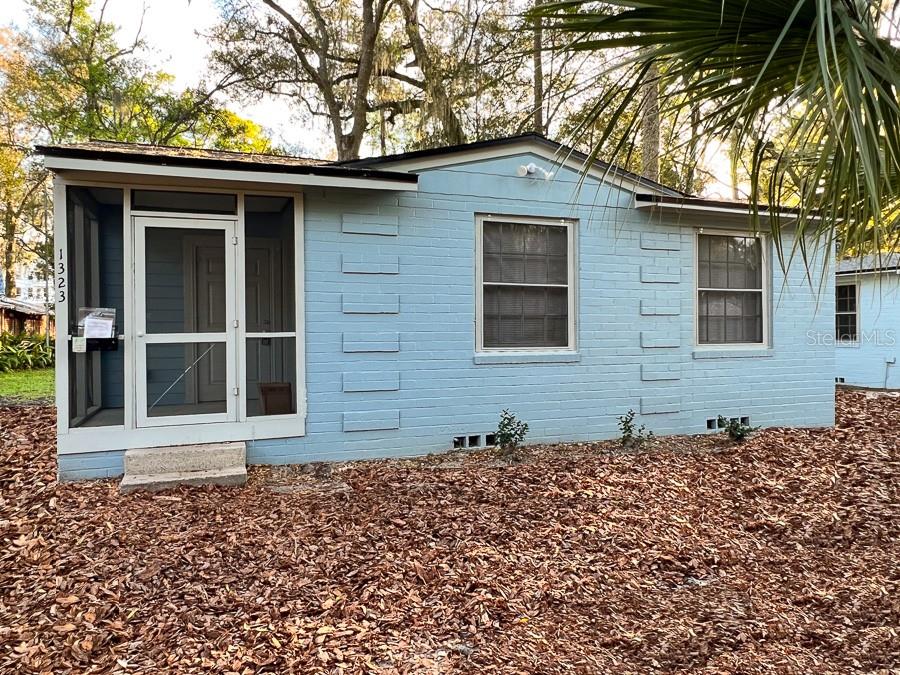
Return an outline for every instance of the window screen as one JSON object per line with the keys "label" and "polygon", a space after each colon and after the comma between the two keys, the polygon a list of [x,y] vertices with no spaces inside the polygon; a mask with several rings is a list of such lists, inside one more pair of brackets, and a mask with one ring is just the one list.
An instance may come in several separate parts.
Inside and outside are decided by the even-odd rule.
{"label": "window screen", "polygon": [[836,339],[841,342],[852,342],[858,340],[858,327],[857,288],[855,284],[842,284],[836,286]]}
{"label": "window screen", "polygon": [[757,237],[720,235],[698,235],[698,340],[700,344],[725,344],[764,343],[763,310],[763,273],[761,240]]}
{"label": "window screen", "polygon": [[132,209],[139,211],[164,212],[174,212],[198,214],[237,214],[237,199],[235,194],[148,190],[132,190]]}
{"label": "window screen", "polygon": [[556,348],[569,346],[569,234],[567,226],[493,221],[484,221],[483,226],[483,280],[482,339],[484,348]]}

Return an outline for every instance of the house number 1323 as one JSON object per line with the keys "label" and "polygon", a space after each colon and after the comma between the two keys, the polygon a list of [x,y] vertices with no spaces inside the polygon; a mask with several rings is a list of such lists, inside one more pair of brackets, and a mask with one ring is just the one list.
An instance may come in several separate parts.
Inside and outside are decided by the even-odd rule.
{"label": "house number 1323", "polygon": [[57,302],[61,303],[66,301],[66,292],[67,288],[66,275],[66,268],[63,248],[59,249],[59,259],[57,265],[57,287],[58,291],[57,296]]}

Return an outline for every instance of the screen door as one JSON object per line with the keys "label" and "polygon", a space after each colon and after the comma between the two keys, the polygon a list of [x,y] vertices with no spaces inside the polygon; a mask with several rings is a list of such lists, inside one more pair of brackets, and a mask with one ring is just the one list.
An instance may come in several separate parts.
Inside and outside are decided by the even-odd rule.
{"label": "screen door", "polygon": [[236,221],[226,219],[154,217],[135,216],[135,282],[137,423],[143,427],[232,421],[236,420],[236,323],[235,290],[236,248],[234,241]]}

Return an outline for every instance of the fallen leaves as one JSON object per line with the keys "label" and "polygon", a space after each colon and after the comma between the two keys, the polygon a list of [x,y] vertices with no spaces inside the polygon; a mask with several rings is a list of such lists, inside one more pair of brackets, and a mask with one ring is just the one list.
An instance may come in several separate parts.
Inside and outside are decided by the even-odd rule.
{"label": "fallen leaves", "polygon": [[717,437],[658,438],[648,451],[621,453],[613,442],[530,447],[522,464],[504,467],[490,452],[334,465],[326,472],[254,467],[247,488],[184,488],[159,495],[120,495],[113,481],[56,485],[52,409],[0,408],[0,672],[258,673],[637,672],[686,669],[713,672],[833,672],[889,670],[900,664],[900,398],[840,391],[836,429],[771,429],[736,447]]}

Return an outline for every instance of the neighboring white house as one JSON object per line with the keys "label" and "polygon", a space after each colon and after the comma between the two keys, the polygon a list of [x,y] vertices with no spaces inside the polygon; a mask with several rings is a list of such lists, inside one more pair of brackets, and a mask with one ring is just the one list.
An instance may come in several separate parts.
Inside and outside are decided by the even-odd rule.
{"label": "neighboring white house", "polygon": [[15,289],[13,294],[8,296],[15,300],[35,305],[53,304],[55,300],[53,283],[48,281],[45,275],[41,273],[37,265],[33,262],[16,264],[14,271]]}
{"label": "neighboring white house", "polygon": [[836,377],[838,383],[875,388],[900,388],[900,366],[897,361],[900,354],[900,252],[842,260],[839,264],[836,281]]}

